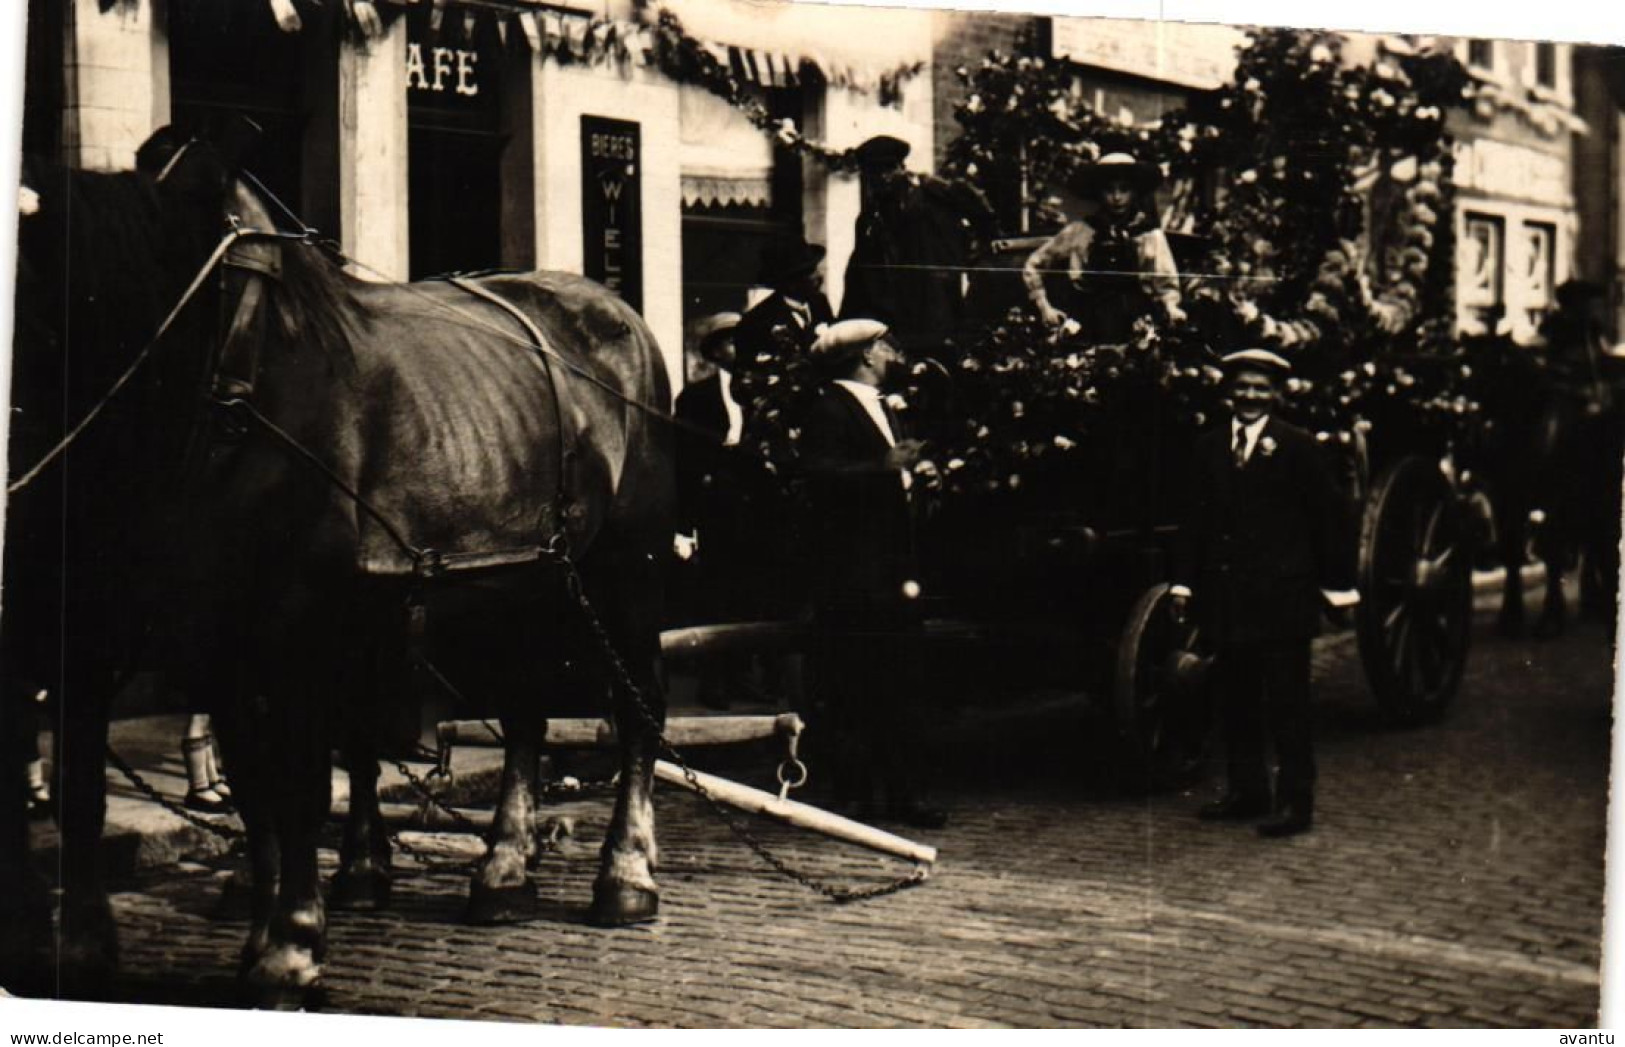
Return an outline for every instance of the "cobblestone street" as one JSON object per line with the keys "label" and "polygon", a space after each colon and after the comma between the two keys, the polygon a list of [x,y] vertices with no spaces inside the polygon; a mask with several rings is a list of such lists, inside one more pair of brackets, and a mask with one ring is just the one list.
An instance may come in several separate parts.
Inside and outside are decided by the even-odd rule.
{"label": "cobblestone street", "polygon": [[[1215,773],[1200,790],[1131,799],[1109,793],[1090,772],[1107,742],[1083,708],[1053,705],[950,739],[954,758],[940,772],[951,827],[925,837],[942,851],[928,885],[864,904],[834,906],[769,873],[695,800],[667,788],[658,794],[663,850],[662,918],[654,925],[609,933],[583,922],[607,806],[541,865],[542,918],[528,925],[496,930],[461,923],[465,877],[402,863],[391,913],[333,916],[326,1008],[346,1012],[638,1026],[1584,1026],[1597,1024],[1611,678],[1609,645],[1598,625],[1582,624],[1558,641],[1498,640],[1481,611],[1465,689],[1443,723],[1405,732],[1381,728],[1348,633],[1317,644],[1320,789],[1315,831],[1290,841],[1260,841],[1249,827],[1198,823],[1191,811],[1218,786]],[[228,1003],[242,924],[211,917],[225,869],[195,863],[126,884],[114,901],[124,930],[122,999],[172,1003]],[[880,883],[906,869],[870,854],[769,824],[760,832],[799,866],[842,880]]]}

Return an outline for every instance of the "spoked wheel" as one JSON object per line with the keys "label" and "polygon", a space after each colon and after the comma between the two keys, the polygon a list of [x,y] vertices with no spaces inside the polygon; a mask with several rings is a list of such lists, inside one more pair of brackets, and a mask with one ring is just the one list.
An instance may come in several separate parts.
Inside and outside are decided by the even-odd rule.
{"label": "spoked wheel", "polygon": [[1364,510],[1359,551],[1359,586],[1361,597],[1357,618],[1358,646],[1368,679],[1383,712],[1400,723],[1420,723],[1440,715],[1458,691],[1468,651],[1472,604],[1471,561],[1466,522],[1455,494],[1435,463],[1417,456],[1403,459],[1381,476]]}
{"label": "spoked wheel", "polygon": [[1119,641],[1114,686],[1114,710],[1119,736],[1123,740],[1122,769],[1133,783],[1146,789],[1188,782],[1198,768],[1211,721],[1208,680],[1211,658],[1204,652],[1199,628],[1193,621],[1182,624],[1174,622],[1168,584],[1159,584],[1143,592],[1131,609]]}

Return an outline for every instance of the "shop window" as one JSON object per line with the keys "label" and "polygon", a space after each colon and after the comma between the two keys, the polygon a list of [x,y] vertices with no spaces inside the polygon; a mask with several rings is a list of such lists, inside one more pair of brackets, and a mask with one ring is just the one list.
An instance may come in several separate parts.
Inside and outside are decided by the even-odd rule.
{"label": "shop window", "polygon": [[1537,329],[1554,304],[1556,241],[1557,232],[1555,225],[1544,223],[1525,223],[1523,227],[1524,237],[1524,256],[1520,271],[1522,285],[1521,294],[1527,328]]}
{"label": "shop window", "polygon": [[1494,40],[1472,39],[1467,42],[1467,64],[1472,68],[1493,74],[1496,70],[1496,45]]}
{"label": "shop window", "polygon": [[290,34],[278,28],[269,4],[220,3],[215,0],[170,0],[168,20],[172,125],[183,134],[219,137],[239,114],[253,120],[262,131],[243,159],[243,166],[295,213],[301,213],[305,202],[302,165],[309,112],[306,101],[306,46],[313,30]]}
{"label": "shop window", "polygon": [[[801,161],[788,151],[774,148],[770,140],[735,109],[705,93],[685,87],[682,105],[682,201],[684,318],[688,322],[719,311],[742,311],[751,304],[750,293],[756,287],[762,250],[773,239],[802,232],[802,184]],[[758,96],[774,117],[803,118],[803,92],[797,88],[757,87]]]}
{"label": "shop window", "polygon": [[1464,325],[1473,333],[1493,331],[1505,313],[1505,300],[1503,275],[1505,252],[1505,224],[1500,217],[1469,212],[1464,219],[1464,234],[1460,240],[1458,260],[1459,300],[1464,313]]}
{"label": "shop window", "polygon": [[1547,42],[1534,44],[1534,80],[1536,85],[1554,91],[1558,85],[1557,60],[1557,49],[1555,44]]}

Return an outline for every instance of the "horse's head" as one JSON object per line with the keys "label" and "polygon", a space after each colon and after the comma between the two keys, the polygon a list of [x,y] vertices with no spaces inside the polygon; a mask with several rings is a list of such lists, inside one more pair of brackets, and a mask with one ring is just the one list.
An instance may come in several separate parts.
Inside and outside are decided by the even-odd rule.
{"label": "horse's head", "polygon": [[240,175],[234,159],[243,142],[185,139],[165,128],[139,148],[135,170],[116,173],[78,171],[35,160],[25,161],[20,217],[11,450],[11,482],[56,456],[52,449],[66,439],[84,477],[114,475],[113,487],[148,468],[151,485],[172,490],[179,463],[188,459],[208,410],[207,399],[233,365],[251,382],[262,351],[312,352],[314,360],[348,361],[349,332],[358,317],[344,275],[330,258],[304,241],[284,239],[263,197]]}

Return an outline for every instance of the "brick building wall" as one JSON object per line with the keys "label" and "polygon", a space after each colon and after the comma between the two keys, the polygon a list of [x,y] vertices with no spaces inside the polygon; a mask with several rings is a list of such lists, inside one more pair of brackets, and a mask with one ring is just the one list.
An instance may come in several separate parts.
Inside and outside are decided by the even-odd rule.
{"label": "brick building wall", "polygon": [[954,116],[954,107],[964,96],[963,86],[955,71],[958,67],[973,68],[991,51],[1011,52],[1016,50],[1025,34],[1037,31],[1043,19],[1029,15],[977,12],[942,11],[938,13],[938,32],[931,75],[933,90],[933,122],[935,129],[934,169],[940,169],[945,159],[947,144],[957,136],[959,128]]}

